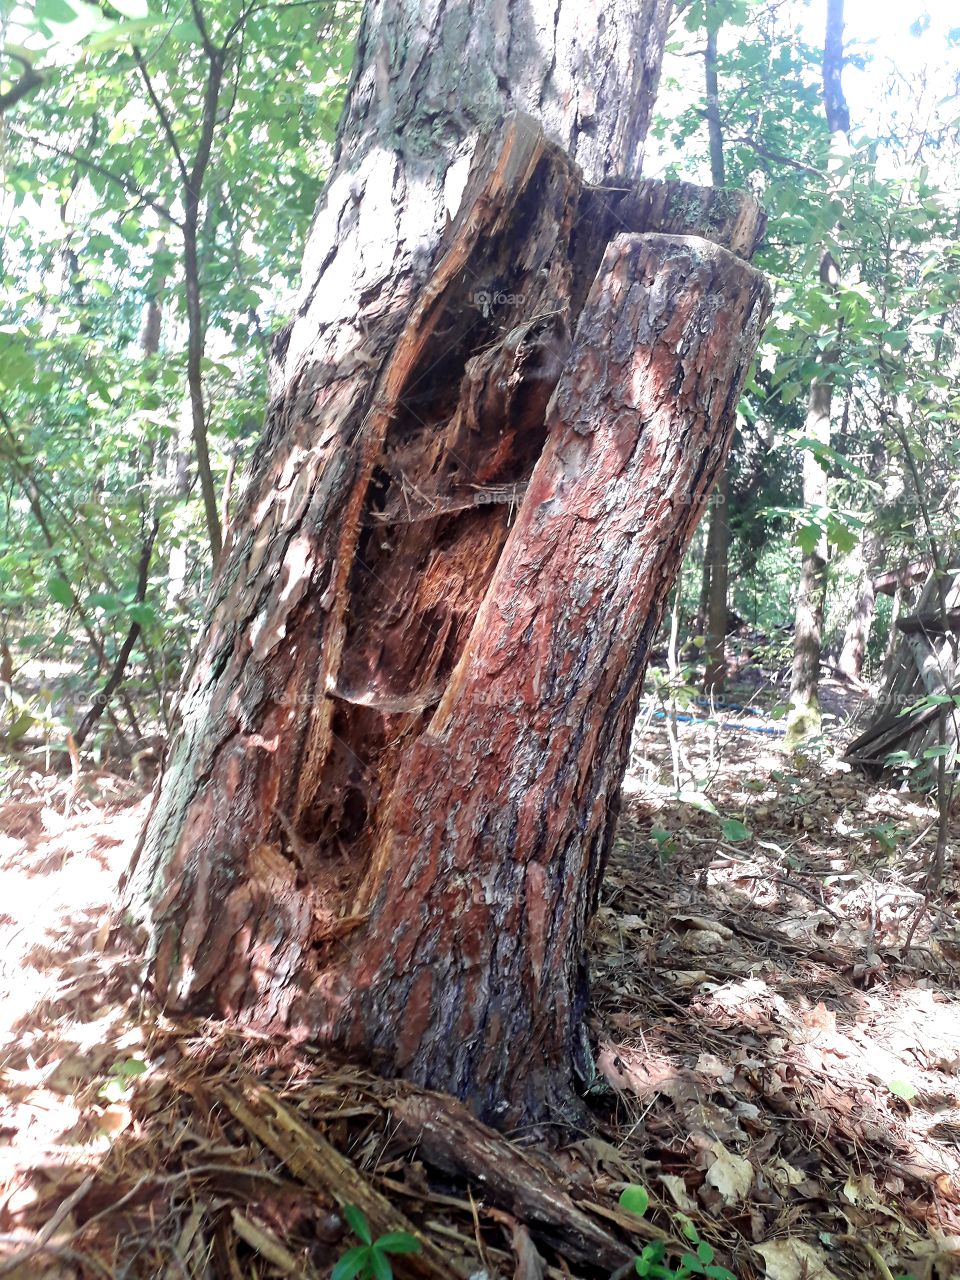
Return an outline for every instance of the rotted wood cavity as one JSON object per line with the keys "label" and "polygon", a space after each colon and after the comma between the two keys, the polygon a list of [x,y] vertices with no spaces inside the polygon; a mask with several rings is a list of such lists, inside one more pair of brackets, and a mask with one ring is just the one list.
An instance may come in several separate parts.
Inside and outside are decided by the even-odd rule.
{"label": "rotted wood cavity", "polygon": [[[763,221],[752,198],[670,184],[584,186],[575,164],[526,117],[510,117],[478,146],[463,194],[421,287],[401,278],[362,302],[367,332],[351,351],[332,342],[295,372],[274,405],[257,480],[242,502],[204,646],[187,681],[182,726],[146,838],[135,894],[151,905],[154,986],[168,1007],[212,1010],[333,1043],[419,1081],[463,1093],[487,1119],[549,1114],[569,1101],[587,994],[581,959],[646,655],[666,593],[728,445],[738,390],[756,346],[766,307],[765,285],[747,262]],[[504,1076],[503,1037],[515,1043],[525,1082]]]}

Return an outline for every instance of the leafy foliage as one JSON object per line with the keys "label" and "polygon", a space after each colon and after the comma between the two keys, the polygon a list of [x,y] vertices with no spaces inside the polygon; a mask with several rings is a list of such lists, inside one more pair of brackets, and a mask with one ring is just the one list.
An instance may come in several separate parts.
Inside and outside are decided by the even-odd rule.
{"label": "leafy foliage", "polygon": [[343,1207],[344,1217],[352,1230],[362,1243],[347,1250],[336,1263],[331,1273],[331,1280],[392,1280],[393,1271],[389,1256],[415,1253],[420,1250],[420,1243],[415,1236],[403,1231],[385,1233],[374,1240],[365,1215],[354,1205],[348,1204]]}
{"label": "leafy foliage", "polygon": [[[40,692],[34,668],[60,664],[53,710],[74,718],[110,667],[133,623],[140,628],[117,720],[104,722],[104,737],[122,732],[129,743],[168,721],[181,663],[198,623],[209,565],[187,381],[190,333],[187,170],[209,144],[197,210],[195,271],[199,292],[200,387],[214,488],[219,495],[257,437],[264,412],[269,338],[289,312],[304,234],[321,189],[345,85],[357,15],[355,3],[253,4],[221,0],[191,7],[127,0],[117,5],[41,0],[33,9],[14,4],[3,12],[8,62],[29,65],[37,83],[3,118],[7,144],[6,234],[0,271],[0,590],[4,643],[17,651],[21,686]],[[137,591],[138,561],[156,520],[160,529],[151,546],[146,591]],[[222,80],[214,114],[209,111],[211,77]]]}

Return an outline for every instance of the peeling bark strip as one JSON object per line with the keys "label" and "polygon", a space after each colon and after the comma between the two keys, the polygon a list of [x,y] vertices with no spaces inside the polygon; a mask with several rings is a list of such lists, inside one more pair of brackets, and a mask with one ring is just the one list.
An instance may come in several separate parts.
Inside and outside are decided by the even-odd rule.
{"label": "peeling bark strip", "polygon": [[[598,95],[629,45],[646,89],[665,34],[667,3],[613,3],[590,19],[567,3],[498,6],[498,27],[479,5],[462,12],[411,3],[368,7],[337,167],[310,239],[299,314],[280,352],[268,424],[214,589],[210,621],[184,688],[181,729],[129,880],[128,906],[148,927],[150,981],[168,1008],[215,1012],[333,1044],[469,1100],[480,1115],[499,1122],[546,1114],[570,1101],[586,996],[582,949],[614,817],[649,638],[732,431],[734,404],[762,327],[767,288],[747,263],[763,221],[751,198],[674,184],[633,183],[638,129],[651,103],[610,102],[588,129],[581,65],[598,67]],[[479,95],[451,105],[449,56],[493,38],[492,64],[466,60],[462,75]],[[530,43],[523,22],[537,13],[553,36]],[[549,129],[502,107],[535,104]],[[488,75],[499,58],[517,77]],[[427,32],[443,44],[431,60]]]}

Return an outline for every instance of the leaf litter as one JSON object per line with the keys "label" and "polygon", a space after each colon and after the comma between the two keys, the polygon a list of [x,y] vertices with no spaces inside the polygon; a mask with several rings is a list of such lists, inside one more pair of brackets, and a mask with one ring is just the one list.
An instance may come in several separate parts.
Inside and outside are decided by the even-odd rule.
{"label": "leaf litter", "polygon": [[[346,1206],[361,1210],[375,1237],[399,1231],[419,1238],[420,1251],[390,1258],[397,1277],[625,1277],[643,1246],[658,1241],[677,1259],[694,1233],[737,1278],[781,1280],[960,1277],[960,931],[957,876],[947,878],[939,902],[926,903],[920,882],[936,833],[928,799],[870,785],[834,761],[786,758],[774,743],[683,726],[684,759],[709,780],[708,805],[679,801],[671,784],[645,767],[627,779],[622,817],[591,939],[594,1000],[588,1020],[597,1063],[585,1129],[499,1135],[480,1126],[458,1103],[279,1041],[209,1022],[160,1017],[142,995],[137,961],[113,941],[112,891],[143,819],[145,800],[136,786],[105,773],[87,777],[79,800],[57,776],[23,772],[0,813],[0,1275],[23,1280],[84,1280],[88,1277],[324,1277],[356,1242]],[[648,725],[637,746],[644,759],[667,759],[661,725]],[[644,1187],[642,1219],[618,1204],[628,1186]]]}

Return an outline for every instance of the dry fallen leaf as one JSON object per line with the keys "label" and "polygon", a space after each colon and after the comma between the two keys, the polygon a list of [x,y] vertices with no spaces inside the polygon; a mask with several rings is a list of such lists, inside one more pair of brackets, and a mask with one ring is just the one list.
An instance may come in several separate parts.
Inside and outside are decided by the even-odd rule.
{"label": "dry fallen leaf", "polygon": [[779,1157],[765,1167],[765,1171],[772,1185],[782,1192],[801,1185],[807,1180],[806,1175],[784,1159]]}
{"label": "dry fallen leaf", "polygon": [[659,1174],[657,1180],[664,1185],[678,1209],[688,1214],[696,1211],[697,1205],[688,1192],[683,1178],[677,1175]]}
{"label": "dry fallen leaf", "polygon": [[727,1204],[738,1203],[746,1197],[752,1183],[754,1174],[753,1168],[749,1161],[728,1151],[720,1141],[712,1143],[711,1148],[716,1157],[707,1172],[705,1181],[716,1189]]}
{"label": "dry fallen leaf", "polygon": [[115,1135],[121,1132],[131,1124],[132,1118],[129,1106],[125,1103],[121,1102],[104,1108],[97,1120],[97,1127],[109,1135]]}
{"label": "dry fallen leaf", "polygon": [[756,1250],[764,1259],[766,1274],[769,1280],[837,1280],[827,1266],[823,1255],[818,1249],[804,1241],[792,1238],[755,1245]]}
{"label": "dry fallen leaf", "polygon": [[719,935],[723,939],[730,940],[735,936],[733,930],[716,920],[703,916],[691,914],[675,914],[671,923],[683,929],[701,930]]}
{"label": "dry fallen leaf", "polygon": [[836,1032],[837,1019],[835,1011],[828,1009],[821,1000],[815,1007],[804,1012],[801,1018],[807,1027],[831,1034]]}
{"label": "dry fallen leaf", "polygon": [[880,1203],[873,1175],[866,1174],[858,1176],[851,1174],[841,1192],[849,1202],[853,1204],[871,1208],[879,1207]]}
{"label": "dry fallen leaf", "polygon": [[696,954],[716,954],[724,949],[727,939],[726,935],[713,930],[690,930],[682,935],[681,945],[684,950]]}

